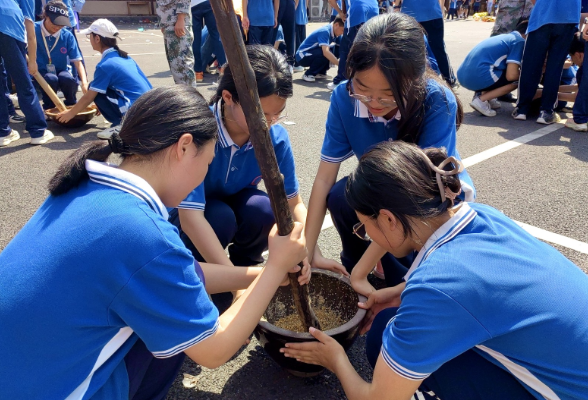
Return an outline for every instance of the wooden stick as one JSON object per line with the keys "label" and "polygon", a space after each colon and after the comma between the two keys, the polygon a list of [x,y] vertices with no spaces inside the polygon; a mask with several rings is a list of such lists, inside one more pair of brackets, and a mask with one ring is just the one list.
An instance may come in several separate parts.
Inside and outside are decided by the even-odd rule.
{"label": "wooden stick", "polygon": [[39,84],[44,91],[50,98],[59,110],[60,112],[67,111],[67,108],[62,101],[56,94],[43,77],[38,71],[33,76]]}
{"label": "wooden stick", "polygon": [[[232,0],[211,0],[211,4],[217,23],[223,45],[231,70],[250,134],[250,137],[270,200],[280,235],[287,235],[292,231],[294,224],[287,200],[282,176],[279,169],[268,127],[259,99],[254,71],[250,65],[233,5]],[[308,285],[300,286],[297,279],[300,274],[289,274],[290,284],[298,313],[306,331],[312,326],[320,330],[320,325],[310,305]]]}

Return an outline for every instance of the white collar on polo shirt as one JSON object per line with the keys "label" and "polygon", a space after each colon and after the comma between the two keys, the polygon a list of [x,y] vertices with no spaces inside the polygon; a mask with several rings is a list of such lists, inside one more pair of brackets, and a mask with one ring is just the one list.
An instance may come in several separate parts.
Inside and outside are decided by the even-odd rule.
{"label": "white collar on polo shirt", "polygon": [[438,248],[451,240],[461,232],[476,216],[477,212],[469,206],[467,202],[464,202],[454,208],[458,210],[451,218],[433,233],[418,253],[410,268],[403,279],[407,281],[418,266],[423,262]]}
{"label": "white collar on polo shirt", "polygon": [[394,120],[401,120],[401,114],[399,110],[397,112],[394,117],[389,120],[382,117],[372,115],[370,111],[368,110],[367,106],[357,99],[353,99],[355,102],[355,109],[354,113],[355,117],[364,118],[368,118],[370,122],[380,122],[386,124]]}
{"label": "white collar on polo shirt", "polygon": [[127,192],[144,201],[157,213],[161,215],[164,219],[168,220],[168,213],[166,208],[154,190],[147,181],[140,177],[117,167],[116,165],[92,160],[86,160],[85,165],[89,176],[92,181],[103,185],[108,186]]}

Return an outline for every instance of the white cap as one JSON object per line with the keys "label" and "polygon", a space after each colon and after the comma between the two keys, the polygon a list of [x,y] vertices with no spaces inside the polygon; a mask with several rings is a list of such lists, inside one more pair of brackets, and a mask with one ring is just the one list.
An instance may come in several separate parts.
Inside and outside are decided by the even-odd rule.
{"label": "white cap", "polygon": [[118,35],[118,31],[115,25],[110,21],[106,19],[98,19],[92,23],[89,28],[83,30],[78,33],[84,35],[91,33],[101,36],[105,38],[119,39],[123,40]]}

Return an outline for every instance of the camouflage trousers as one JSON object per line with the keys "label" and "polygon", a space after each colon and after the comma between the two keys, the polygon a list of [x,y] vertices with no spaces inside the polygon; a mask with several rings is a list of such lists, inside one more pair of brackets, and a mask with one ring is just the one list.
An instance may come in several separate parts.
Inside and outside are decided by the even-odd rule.
{"label": "camouflage trousers", "polygon": [[499,6],[498,12],[496,16],[496,21],[492,31],[491,36],[508,33],[514,31],[519,22],[525,19],[528,19],[531,13],[533,6],[532,0],[501,0]]}
{"label": "camouflage trousers", "polygon": [[194,39],[191,26],[186,26],[185,33],[187,34],[182,37],[177,37],[173,28],[166,28],[163,33],[165,46],[166,55],[173,79],[176,84],[182,84],[190,86],[196,86],[194,67],[194,57],[192,47],[193,39]]}

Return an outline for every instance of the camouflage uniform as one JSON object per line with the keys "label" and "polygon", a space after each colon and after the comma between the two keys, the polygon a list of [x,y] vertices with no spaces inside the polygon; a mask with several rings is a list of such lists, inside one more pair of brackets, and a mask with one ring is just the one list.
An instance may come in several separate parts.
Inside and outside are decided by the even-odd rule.
{"label": "camouflage uniform", "polygon": [[[194,67],[194,57],[192,47],[193,38],[192,25],[192,21],[190,5],[190,0],[156,0],[156,11],[160,21],[160,27],[162,28],[167,59],[174,80],[176,84],[183,84],[191,86],[196,86]],[[185,30],[186,34],[182,37],[175,36],[175,26],[177,19],[177,14],[181,13],[188,14],[185,18]]]}
{"label": "camouflage uniform", "polygon": [[509,33],[515,30],[517,24],[521,21],[529,18],[533,7],[531,0],[501,0],[499,6],[498,12],[496,16],[496,21],[492,31],[491,36],[495,36],[501,34]]}

